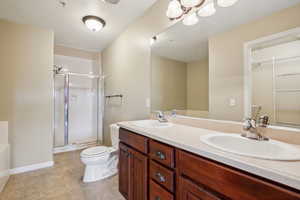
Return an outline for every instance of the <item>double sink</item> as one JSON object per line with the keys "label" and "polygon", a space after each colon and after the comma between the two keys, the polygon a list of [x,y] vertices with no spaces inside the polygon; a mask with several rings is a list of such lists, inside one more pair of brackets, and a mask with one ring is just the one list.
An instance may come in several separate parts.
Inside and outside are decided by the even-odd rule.
{"label": "double sink", "polygon": [[[289,161],[293,161],[300,160],[300,148],[290,144],[274,140],[262,141],[253,140],[243,137],[238,134],[219,133],[217,134],[208,134],[204,136],[200,137],[200,141],[210,146],[225,152],[233,153],[234,154],[256,158],[261,159],[274,160]],[[139,121],[134,121],[130,123],[135,126],[139,127],[144,128],[156,129],[169,128],[176,125],[169,122],[163,123],[156,120],[143,120]]]}

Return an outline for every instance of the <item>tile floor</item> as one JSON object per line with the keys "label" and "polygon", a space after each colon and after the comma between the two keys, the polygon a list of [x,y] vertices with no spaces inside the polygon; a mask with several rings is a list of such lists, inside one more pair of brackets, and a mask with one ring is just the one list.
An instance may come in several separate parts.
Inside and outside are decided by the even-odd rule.
{"label": "tile floor", "polygon": [[4,190],[0,195],[0,200],[125,200],[118,191],[118,177],[116,176],[98,182],[85,184],[81,180],[82,174],[83,176],[84,166],[80,160],[79,151],[65,153],[54,155],[55,164],[53,167],[11,176]]}

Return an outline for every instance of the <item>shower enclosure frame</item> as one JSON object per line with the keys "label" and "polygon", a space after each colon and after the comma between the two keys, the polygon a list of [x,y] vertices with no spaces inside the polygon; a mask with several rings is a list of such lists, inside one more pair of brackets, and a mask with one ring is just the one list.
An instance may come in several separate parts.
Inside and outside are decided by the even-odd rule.
{"label": "shower enclosure frame", "polygon": [[[69,121],[70,101],[69,95],[70,93],[70,78],[71,76],[84,77],[82,78],[96,79],[96,133],[97,137],[96,142],[98,145],[99,141],[99,117],[100,105],[99,107],[100,94],[99,89],[100,77],[99,75],[87,74],[78,73],[66,72],[62,72],[60,71],[61,67],[53,66],[55,67],[54,71],[53,80],[53,85],[54,109],[54,125],[56,120],[55,110],[56,112],[55,93],[55,80],[56,76],[63,76],[64,78],[64,124],[64,146],[57,146],[60,147],[64,147],[68,145],[69,145]],[[55,139],[56,135],[55,124],[53,127],[53,147],[56,148],[55,143]]]}

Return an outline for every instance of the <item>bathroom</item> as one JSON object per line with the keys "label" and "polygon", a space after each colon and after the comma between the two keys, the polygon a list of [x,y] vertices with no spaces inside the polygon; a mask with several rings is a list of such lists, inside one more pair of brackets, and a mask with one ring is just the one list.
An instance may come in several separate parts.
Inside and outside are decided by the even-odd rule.
{"label": "bathroom", "polygon": [[300,199],[300,106],[299,102],[300,26],[300,0],[179,0],[142,0],[136,1],[114,0],[55,0],[39,1],[1,0],[0,5],[0,88],[1,92],[0,111],[0,200],[59,199],[68,200],[155,200],[220,199],[247,200],[266,199],[279,200]]}

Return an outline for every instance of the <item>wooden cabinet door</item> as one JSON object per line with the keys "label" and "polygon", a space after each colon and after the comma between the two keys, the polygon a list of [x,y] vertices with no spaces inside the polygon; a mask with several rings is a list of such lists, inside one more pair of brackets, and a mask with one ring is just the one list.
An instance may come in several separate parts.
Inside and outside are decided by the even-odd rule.
{"label": "wooden cabinet door", "polygon": [[131,173],[130,184],[132,187],[131,194],[131,198],[128,200],[147,200],[148,198],[148,184],[147,186],[148,180],[148,157],[132,149],[130,149],[130,159]]}
{"label": "wooden cabinet door", "polygon": [[179,179],[179,187],[178,185],[179,193],[179,198],[176,200],[225,200],[225,199],[227,200],[227,198],[222,198],[217,196],[210,191],[207,190],[200,186],[185,178],[180,176]]}
{"label": "wooden cabinet door", "polygon": [[131,186],[130,181],[131,183],[130,168],[130,156],[129,147],[126,146],[121,143],[120,142],[119,149],[119,190],[122,195],[128,200],[130,199],[130,194]]}
{"label": "wooden cabinet door", "polygon": [[148,178],[148,158],[144,155],[133,149],[127,146],[120,142],[119,149],[119,190],[122,195],[128,200],[148,200],[148,184],[147,186]]}

